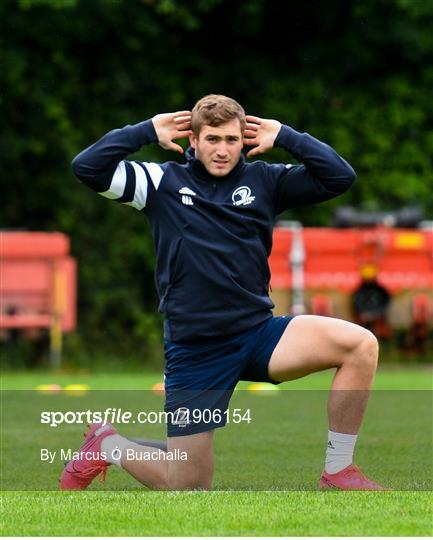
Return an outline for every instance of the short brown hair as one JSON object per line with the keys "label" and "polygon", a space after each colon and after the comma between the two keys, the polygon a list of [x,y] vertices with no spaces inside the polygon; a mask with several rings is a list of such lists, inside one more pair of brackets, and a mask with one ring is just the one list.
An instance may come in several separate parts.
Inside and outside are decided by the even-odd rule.
{"label": "short brown hair", "polygon": [[195,135],[198,135],[203,125],[209,125],[213,127],[217,127],[236,118],[240,121],[241,131],[244,131],[246,123],[245,112],[242,106],[233,99],[223,95],[211,94],[202,98],[197,102],[192,110],[191,124],[191,128]]}

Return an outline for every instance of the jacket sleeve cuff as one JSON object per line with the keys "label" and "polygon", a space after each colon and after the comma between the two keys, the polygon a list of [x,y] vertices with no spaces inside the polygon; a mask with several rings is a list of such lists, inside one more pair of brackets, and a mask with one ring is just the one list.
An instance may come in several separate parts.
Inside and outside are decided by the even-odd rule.
{"label": "jacket sleeve cuff", "polygon": [[129,134],[131,142],[136,146],[141,146],[149,144],[158,142],[158,138],[153,124],[152,119],[148,119],[148,120],[141,122],[130,127]]}
{"label": "jacket sleeve cuff", "polygon": [[303,134],[284,124],[281,127],[279,132],[274,142],[274,147],[280,147],[290,151],[294,149],[297,144],[301,141]]}

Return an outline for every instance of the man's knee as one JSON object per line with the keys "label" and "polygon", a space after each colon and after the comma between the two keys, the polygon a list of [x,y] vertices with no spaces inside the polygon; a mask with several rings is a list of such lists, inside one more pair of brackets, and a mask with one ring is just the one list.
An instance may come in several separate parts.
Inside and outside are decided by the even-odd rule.
{"label": "man's knee", "polygon": [[179,474],[174,471],[168,473],[168,489],[173,490],[210,490],[212,483],[212,474],[206,473],[201,473],[197,471],[192,471],[188,474]]}
{"label": "man's knee", "polygon": [[359,327],[359,339],[348,357],[350,362],[363,369],[367,369],[375,371],[377,367],[379,348],[378,340],[373,333],[366,329]]}
{"label": "man's knee", "polygon": [[168,489],[174,491],[207,491],[211,489],[211,484],[206,482],[198,482],[185,480],[179,481],[174,480],[174,481],[168,484]]}
{"label": "man's knee", "polygon": [[188,459],[185,461],[174,461],[169,463],[167,474],[167,479],[168,489],[173,490],[207,490],[211,489],[213,475],[214,465],[212,450],[206,442],[206,440],[211,441],[208,434],[201,434],[197,436],[203,444],[200,445],[197,440],[193,440],[189,447]]}

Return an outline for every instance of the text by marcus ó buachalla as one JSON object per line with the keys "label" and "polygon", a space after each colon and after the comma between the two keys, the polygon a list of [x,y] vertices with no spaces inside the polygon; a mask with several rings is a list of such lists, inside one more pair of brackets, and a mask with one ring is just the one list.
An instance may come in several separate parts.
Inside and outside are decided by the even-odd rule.
{"label": "text by marcus \u00f3 buachalla", "polygon": [[100,451],[98,452],[88,451],[84,452],[76,451],[72,451],[72,449],[49,450],[48,448],[40,448],[40,457],[41,461],[51,464],[57,459],[63,462],[74,460],[88,460],[106,461],[110,459],[133,461],[187,461],[188,457],[187,452],[176,449],[172,451],[164,451],[160,449],[148,449],[138,450],[134,448],[127,448],[122,451],[118,448],[114,448],[109,456],[107,452]]}

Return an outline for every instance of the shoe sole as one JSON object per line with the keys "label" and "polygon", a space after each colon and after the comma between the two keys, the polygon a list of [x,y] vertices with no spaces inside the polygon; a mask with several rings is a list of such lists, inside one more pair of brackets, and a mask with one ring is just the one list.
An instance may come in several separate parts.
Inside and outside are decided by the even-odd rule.
{"label": "shoe sole", "polygon": [[330,482],[326,479],[322,477],[319,482],[319,489],[326,490],[324,489],[333,490],[340,490],[342,489],[337,486],[336,486]]}

